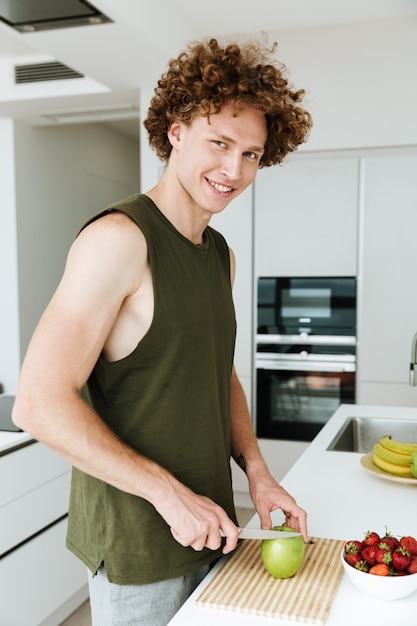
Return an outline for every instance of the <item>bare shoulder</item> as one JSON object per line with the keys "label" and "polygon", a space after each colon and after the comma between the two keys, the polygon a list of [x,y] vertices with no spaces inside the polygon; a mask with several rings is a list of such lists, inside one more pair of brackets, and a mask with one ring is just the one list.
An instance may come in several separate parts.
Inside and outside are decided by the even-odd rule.
{"label": "bare shoulder", "polygon": [[82,230],[72,245],[68,258],[69,263],[84,263],[91,267],[100,267],[108,282],[111,283],[112,277],[120,283],[124,283],[129,292],[135,291],[140,285],[140,279],[147,266],[147,246],[144,234],[134,221],[124,213],[115,211],[104,215],[91,223]]}
{"label": "bare shoulder", "polygon": [[137,244],[139,240],[146,242],[142,232],[135,222],[127,215],[119,211],[113,211],[104,214],[93,221],[81,231],[79,237],[97,238],[102,239],[110,238],[116,242],[121,241],[126,244],[130,241]]}

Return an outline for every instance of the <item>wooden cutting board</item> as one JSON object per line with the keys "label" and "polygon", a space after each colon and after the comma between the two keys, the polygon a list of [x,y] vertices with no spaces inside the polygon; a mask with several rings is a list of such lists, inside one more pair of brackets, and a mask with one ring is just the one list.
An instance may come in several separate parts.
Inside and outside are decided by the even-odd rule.
{"label": "wooden cutting board", "polygon": [[340,559],[340,553],[345,541],[311,537],[311,544],[306,545],[305,559],[301,569],[290,579],[275,579],[264,569],[260,552],[261,540],[243,540],[236,550],[219,570],[196,601],[199,606],[289,620],[296,620],[309,624],[325,624],[334,595],[343,574],[343,568]]}

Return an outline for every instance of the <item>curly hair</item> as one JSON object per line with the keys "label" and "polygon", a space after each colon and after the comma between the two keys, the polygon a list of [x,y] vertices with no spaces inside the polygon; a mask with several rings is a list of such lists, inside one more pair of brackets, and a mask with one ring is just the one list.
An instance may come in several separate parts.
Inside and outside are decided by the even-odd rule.
{"label": "curly hair", "polygon": [[304,90],[293,90],[285,77],[285,66],[276,62],[274,55],[277,46],[276,42],[271,48],[264,47],[258,42],[240,46],[236,43],[231,43],[222,48],[213,37],[206,43],[194,42],[176,58],[169,62],[167,71],[158,81],[144,124],[149,136],[149,143],[162,161],[167,161],[172,150],[167,134],[171,121],[175,119],[190,123],[197,114],[208,117],[219,112],[225,103],[234,102],[236,115],[243,106],[254,107],[265,115],[267,126],[267,138],[264,152],[258,167],[270,166],[282,162],[288,153],[296,150],[300,144],[306,141],[312,125],[312,119],[309,113],[300,106],[305,94]]}

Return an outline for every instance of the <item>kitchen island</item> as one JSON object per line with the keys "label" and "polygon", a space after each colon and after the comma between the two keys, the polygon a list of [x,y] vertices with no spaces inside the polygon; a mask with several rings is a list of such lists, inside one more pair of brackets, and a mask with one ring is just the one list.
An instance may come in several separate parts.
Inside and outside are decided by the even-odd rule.
{"label": "kitchen island", "polygon": [[[359,461],[364,453],[331,451],[326,450],[347,419],[353,417],[399,419],[416,421],[416,435],[413,441],[417,441],[417,408],[341,405],[281,482],[308,513],[308,527],[310,536],[343,540],[362,539],[366,530],[374,530],[383,534],[386,528],[394,534],[411,534],[417,537],[417,484],[405,484],[384,480],[364,469]],[[380,626],[391,626],[395,623],[405,626],[417,626],[417,592],[401,600],[386,602],[371,600],[357,590],[344,573],[332,603],[325,626],[359,626],[376,623]],[[229,557],[223,557],[206,577],[181,609],[171,621],[169,626],[212,626],[214,622],[218,626],[291,626],[306,623],[202,607],[196,604],[196,600]],[[272,514],[273,524],[280,525],[283,521],[282,511],[276,511]],[[248,527],[259,527],[259,520],[256,514],[249,523]]]}

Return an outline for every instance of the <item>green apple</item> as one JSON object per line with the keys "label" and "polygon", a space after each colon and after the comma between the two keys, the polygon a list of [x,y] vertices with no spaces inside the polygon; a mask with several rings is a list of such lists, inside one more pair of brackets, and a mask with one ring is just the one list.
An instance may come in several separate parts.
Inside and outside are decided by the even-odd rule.
{"label": "green apple", "polygon": [[[263,540],[261,546],[261,554],[263,563],[266,570],[275,578],[282,579],[292,577],[300,568],[304,560],[305,548],[304,539],[298,535],[293,538],[281,538]],[[284,526],[274,526],[273,530],[295,532],[294,529]]]}
{"label": "green apple", "polygon": [[411,471],[413,475],[414,478],[417,478],[417,450],[416,450],[412,453],[411,458],[411,464],[410,462]]}

